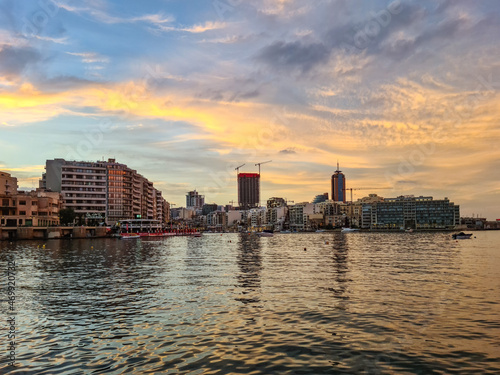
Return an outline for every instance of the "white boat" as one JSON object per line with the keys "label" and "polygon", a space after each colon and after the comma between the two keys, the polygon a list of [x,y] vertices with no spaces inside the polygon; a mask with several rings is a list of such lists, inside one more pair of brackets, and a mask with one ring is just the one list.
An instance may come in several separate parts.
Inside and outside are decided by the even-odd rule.
{"label": "white boat", "polygon": [[317,232],[315,233],[320,233],[325,232],[327,231],[323,229],[319,229],[315,231]]}
{"label": "white boat", "polygon": [[360,230],[357,228],[342,228],[341,232],[344,233],[352,232],[356,232]]}
{"label": "white boat", "polygon": [[140,235],[136,233],[122,233],[121,235],[121,239],[139,239],[140,237]]}
{"label": "white boat", "polygon": [[284,230],[279,232],[282,234],[289,234],[292,232],[288,230]]}

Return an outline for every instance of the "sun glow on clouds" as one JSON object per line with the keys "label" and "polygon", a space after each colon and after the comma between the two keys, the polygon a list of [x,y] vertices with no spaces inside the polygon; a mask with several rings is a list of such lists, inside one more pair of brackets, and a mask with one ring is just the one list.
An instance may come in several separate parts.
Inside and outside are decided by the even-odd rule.
{"label": "sun glow on clouds", "polygon": [[[235,1],[220,15],[208,1],[185,9],[180,2],[122,3],[101,0],[84,3],[58,0],[58,14],[33,38],[20,37],[16,29],[0,29],[0,131],[4,134],[24,139],[24,130],[39,126],[61,126],[57,134],[44,140],[47,149],[61,149],[57,142],[78,145],[79,138],[57,122],[65,118],[91,128],[101,119],[111,120],[115,142],[96,143],[84,158],[93,159],[119,151],[119,144],[140,146],[141,153],[132,158],[123,152],[123,161],[139,169],[153,165],[151,179],[164,182],[166,198],[182,205],[182,189],[217,185],[209,174],[228,171],[245,162],[251,172],[253,163],[269,159],[262,182],[264,191],[278,197],[284,191],[289,199],[309,200],[315,195],[329,190],[329,180],[338,158],[351,186],[390,186],[394,189],[383,193],[393,196],[401,193],[448,196],[458,203],[463,198],[467,208],[488,203],[476,193],[474,182],[464,184],[463,176],[454,172],[458,162],[475,172],[475,180],[482,180],[491,197],[499,193],[500,153],[496,144],[500,137],[499,50],[492,35],[500,35],[500,26],[491,20],[500,16],[500,6],[473,7],[464,3],[447,2],[436,8],[431,2],[407,2],[374,34],[366,35],[367,45],[355,46],[355,34],[364,30],[374,16],[388,7],[386,2],[372,2],[369,9],[356,3],[318,2],[312,6],[292,0],[259,0],[254,3]],[[39,174],[40,155],[18,152],[19,157],[1,154],[0,160],[13,169],[30,164],[36,165],[30,173]],[[233,180],[218,186],[217,197],[235,198],[235,184]],[[10,149],[22,150],[22,143],[10,142]],[[43,158],[65,157],[45,152]],[[210,169],[203,175],[200,164]],[[12,14],[20,20],[26,14]],[[96,29],[104,38],[96,38]]]}

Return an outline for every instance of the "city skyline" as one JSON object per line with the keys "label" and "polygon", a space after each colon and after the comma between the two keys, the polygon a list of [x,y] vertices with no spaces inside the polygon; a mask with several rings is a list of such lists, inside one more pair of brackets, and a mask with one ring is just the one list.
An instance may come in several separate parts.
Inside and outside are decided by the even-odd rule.
{"label": "city skyline", "polygon": [[[338,158],[347,180],[347,189],[366,186],[391,188],[373,192],[386,197],[405,195],[448,197],[461,206],[462,217],[477,214],[492,220],[500,217],[500,152],[496,145],[500,135],[499,117],[500,49],[495,42],[500,34],[500,4],[495,2],[407,1],[342,2],[324,1],[311,4],[289,0],[260,0],[247,4],[241,1],[152,1],[145,3],[96,0],[86,4],[67,0],[2,1],[0,11],[0,169],[18,177],[20,188],[36,188],[46,160],[57,158],[94,161],[112,158],[146,175],[170,202],[183,207],[187,192],[196,189],[207,201],[223,205],[238,199],[235,167],[247,162],[241,173],[257,173],[255,164],[272,158],[273,162],[262,167],[260,201],[276,196],[299,201],[311,201],[315,195],[331,190],[331,179]],[[353,192],[354,200],[372,192]]]}

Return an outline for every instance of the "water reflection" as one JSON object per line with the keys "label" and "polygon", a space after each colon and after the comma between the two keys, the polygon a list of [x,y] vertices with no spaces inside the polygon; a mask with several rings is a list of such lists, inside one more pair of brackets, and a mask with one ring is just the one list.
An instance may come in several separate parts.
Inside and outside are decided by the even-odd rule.
{"label": "water reflection", "polygon": [[239,239],[237,253],[237,262],[239,270],[237,277],[238,282],[241,289],[241,295],[234,299],[245,304],[260,302],[261,294],[261,282],[262,260],[260,238],[244,234],[240,234]]}
{"label": "water reflection", "polygon": [[[72,240],[72,241],[49,241],[44,251],[39,251],[34,258],[33,266],[36,276],[33,281],[32,298],[34,308],[38,317],[34,330],[45,333],[42,347],[57,351],[59,356],[74,350],[84,351],[89,347],[95,347],[103,340],[120,347],[120,342],[128,342],[138,336],[137,323],[155,304],[154,293],[159,284],[155,282],[154,273],[158,268],[147,267],[156,263],[159,256],[159,248],[153,244],[134,241],[117,245],[111,241]],[[26,350],[26,356],[34,355],[31,351]]]}
{"label": "water reflection", "polygon": [[335,274],[336,288],[329,288],[330,291],[333,292],[335,298],[344,299],[349,299],[349,296],[347,292],[349,277],[349,267],[348,263],[349,259],[348,254],[348,237],[340,233],[335,233],[333,241],[333,253],[332,257],[333,263],[335,270]]}
{"label": "water reflection", "polygon": [[[308,374],[333,373],[499,373],[498,324],[500,320],[499,277],[498,233],[478,234],[477,240],[459,243],[442,234],[402,234],[360,233],[354,234],[313,233],[259,238],[235,234],[189,238],[174,238],[163,241],[130,241],[94,240],[48,241],[45,248],[37,247],[43,243],[0,243],[0,265],[6,269],[6,252],[13,253],[18,264],[16,306],[19,318],[18,369],[13,371],[1,362],[0,373],[64,374],[133,373],[237,373],[244,374],[299,373]],[[5,302],[1,312],[8,314]]]}

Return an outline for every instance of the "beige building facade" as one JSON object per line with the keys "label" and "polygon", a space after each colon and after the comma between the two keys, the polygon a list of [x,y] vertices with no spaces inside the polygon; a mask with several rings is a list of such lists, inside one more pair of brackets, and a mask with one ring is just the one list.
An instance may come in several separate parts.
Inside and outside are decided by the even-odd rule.
{"label": "beige building facade", "polygon": [[86,162],[80,161],[67,161],[63,159],[46,160],[46,170],[40,181],[40,187],[46,190],[60,192],[62,196],[64,208],[72,208],[78,216],[84,218],[87,224],[96,224],[104,222],[108,225],[112,225],[121,220],[138,219],[160,220],[166,222],[168,215],[168,211],[165,200],[159,190],[155,189],[153,183],[136,171],[121,163],[117,163],[115,159],[108,159],[108,161]]}

